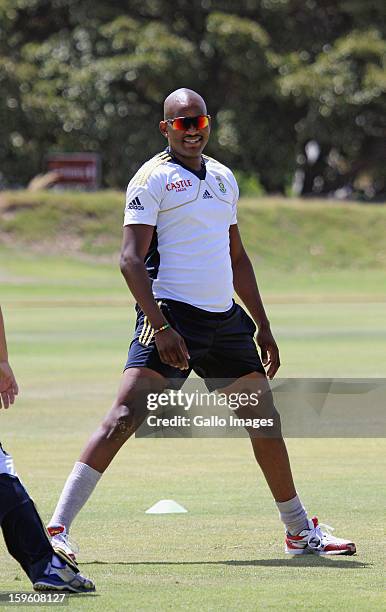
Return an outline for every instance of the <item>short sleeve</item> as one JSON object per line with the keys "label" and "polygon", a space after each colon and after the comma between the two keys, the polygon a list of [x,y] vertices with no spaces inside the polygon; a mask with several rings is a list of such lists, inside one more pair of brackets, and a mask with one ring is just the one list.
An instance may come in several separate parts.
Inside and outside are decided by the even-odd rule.
{"label": "short sleeve", "polygon": [[145,184],[134,176],[127,189],[126,196],[126,203],[124,217],[124,226],[132,224],[143,224],[156,226],[159,209],[162,196],[162,188],[159,179],[155,176],[150,175]]}
{"label": "short sleeve", "polygon": [[238,224],[237,223],[237,204],[239,197],[239,190],[237,182],[234,176],[232,175],[233,179],[232,184],[235,194],[234,199],[232,203],[232,217],[230,225]]}

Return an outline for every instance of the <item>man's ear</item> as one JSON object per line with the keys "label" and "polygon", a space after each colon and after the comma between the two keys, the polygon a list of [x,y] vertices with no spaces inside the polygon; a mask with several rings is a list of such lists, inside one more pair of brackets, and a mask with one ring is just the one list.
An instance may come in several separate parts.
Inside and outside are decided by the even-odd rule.
{"label": "man's ear", "polygon": [[165,121],[160,121],[159,126],[160,131],[163,136],[167,139],[168,138],[167,129],[167,122]]}

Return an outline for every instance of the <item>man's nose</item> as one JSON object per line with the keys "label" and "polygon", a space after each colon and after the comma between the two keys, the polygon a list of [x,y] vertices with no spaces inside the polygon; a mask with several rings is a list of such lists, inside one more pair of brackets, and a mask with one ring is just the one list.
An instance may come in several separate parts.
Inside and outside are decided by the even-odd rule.
{"label": "man's nose", "polygon": [[197,133],[198,131],[198,130],[191,122],[189,126],[185,131],[188,133]]}

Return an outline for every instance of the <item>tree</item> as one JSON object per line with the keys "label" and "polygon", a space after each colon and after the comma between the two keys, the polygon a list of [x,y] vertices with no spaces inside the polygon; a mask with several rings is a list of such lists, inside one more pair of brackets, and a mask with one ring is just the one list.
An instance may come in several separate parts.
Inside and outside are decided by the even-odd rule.
{"label": "tree", "polygon": [[[197,89],[206,98],[213,120],[213,132],[208,152],[245,174],[257,176],[267,192],[288,190],[297,168],[304,172],[303,194],[328,193],[344,187],[370,198],[385,192],[385,166],[380,149],[385,131],[385,32],[383,3],[377,0],[327,0],[323,2],[292,0],[242,0],[236,4],[228,0],[176,0],[172,3],[162,0],[113,0],[0,0],[0,83],[5,94],[0,99],[1,138],[0,157],[3,182],[23,184],[41,170],[45,154],[50,151],[94,151],[102,154],[104,185],[122,188],[140,163],[165,145],[157,129],[163,97],[181,85]],[[306,154],[311,142],[320,154],[312,165]]]}

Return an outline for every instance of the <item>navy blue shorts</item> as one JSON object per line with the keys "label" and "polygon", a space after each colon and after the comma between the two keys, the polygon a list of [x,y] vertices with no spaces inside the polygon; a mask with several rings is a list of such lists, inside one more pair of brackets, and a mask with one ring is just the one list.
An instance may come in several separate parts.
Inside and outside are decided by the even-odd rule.
{"label": "navy blue shorts", "polygon": [[[190,356],[189,369],[183,371],[161,362],[154,340],[153,329],[141,309],[136,305],[137,317],[134,338],[130,346],[125,370],[130,367],[146,367],[156,371],[168,379],[173,379],[173,387],[180,387],[192,370],[200,377],[206,379],[226,379],[229,384],[240,377],[255,371],[265,374],[254,339],[256,327],[253,321],[240,305],[234,302],[230,310],[221,313],[209,312],[185,303],[168,299],[161,299],[158,303],[168,322],[184,339]],[[207,383],[211,390],[227,384],[215,384]]]}

